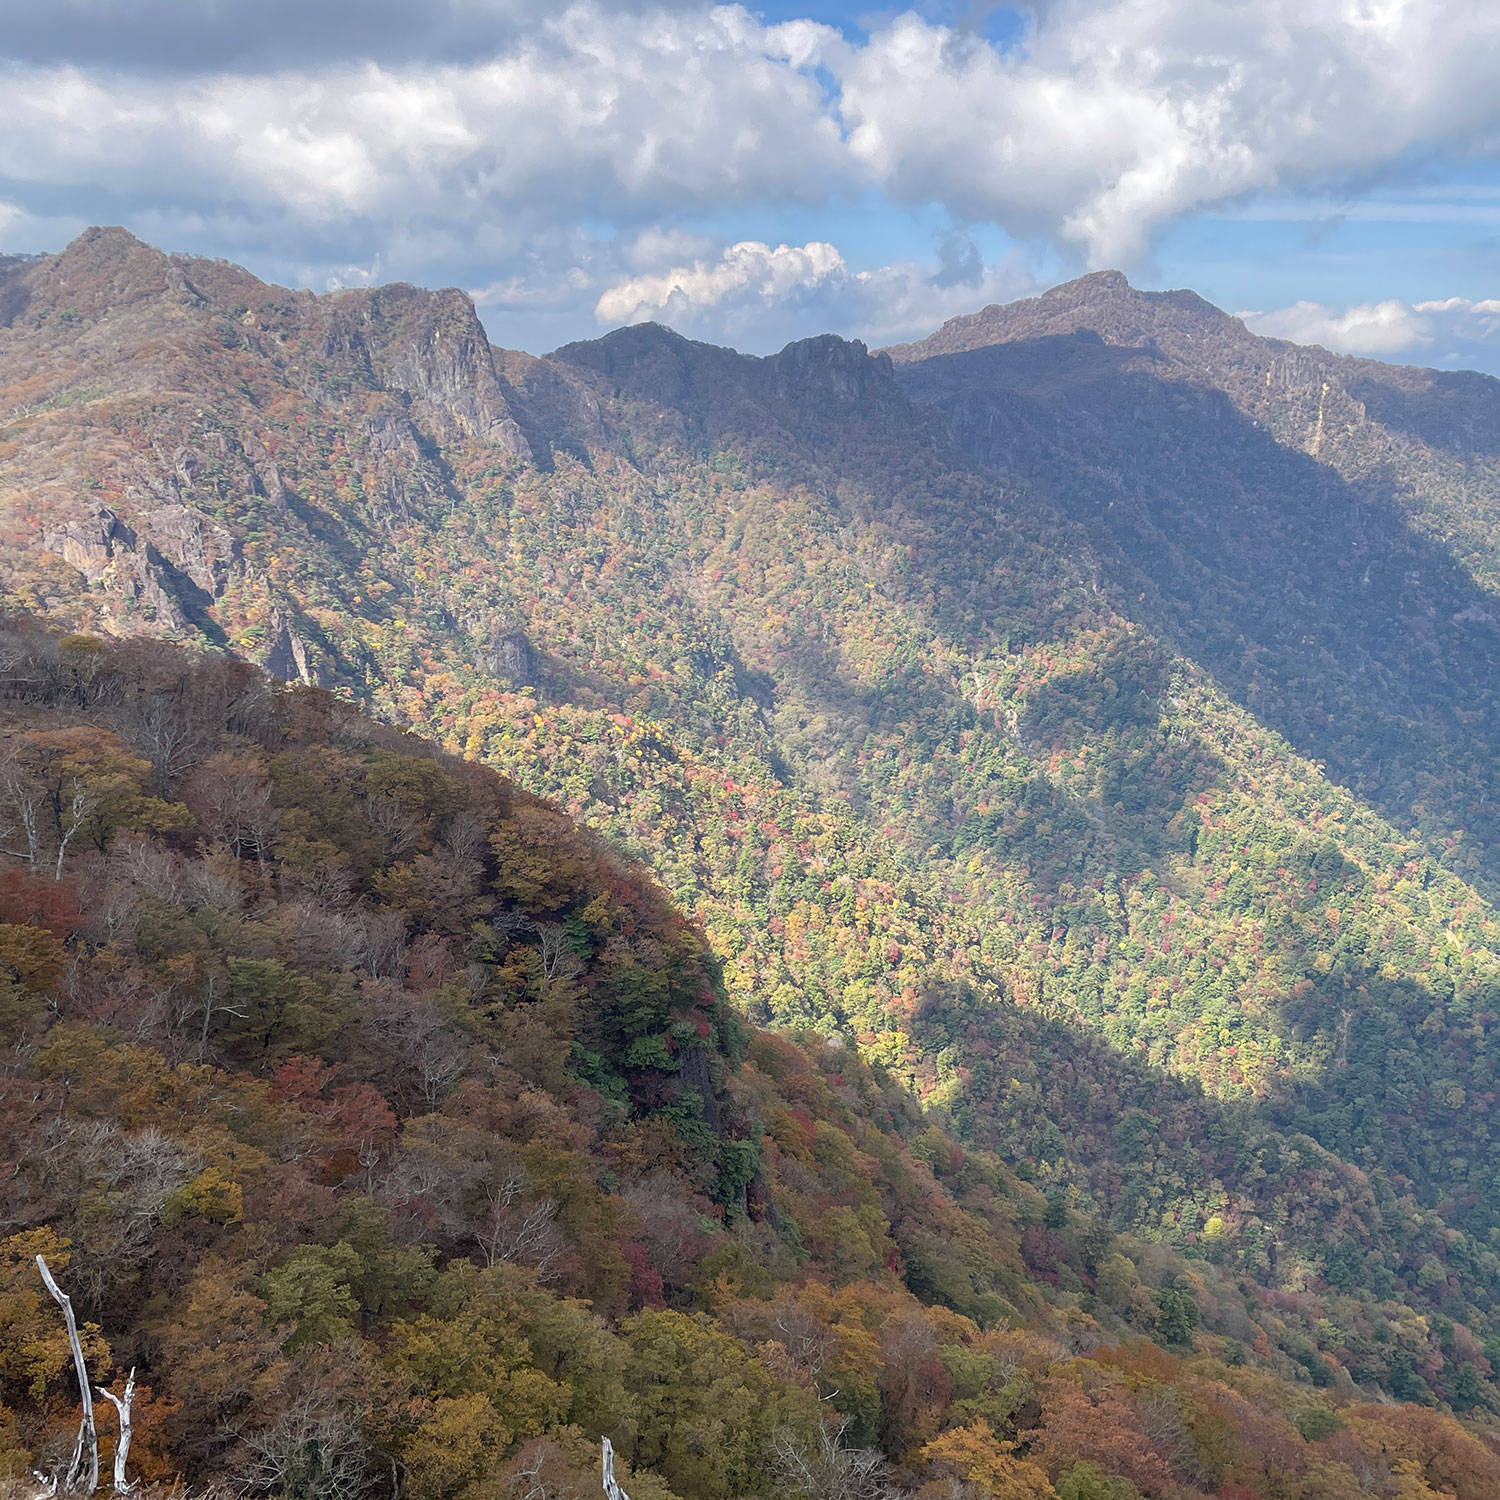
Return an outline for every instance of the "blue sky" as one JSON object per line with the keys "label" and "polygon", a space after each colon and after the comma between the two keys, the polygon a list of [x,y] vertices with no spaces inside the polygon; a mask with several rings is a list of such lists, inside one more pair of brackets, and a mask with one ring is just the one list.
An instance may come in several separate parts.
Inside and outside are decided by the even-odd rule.
{"label": "blue sky", "polygon": [[1034,6],[942,0],[876,10],[779,0],[757,7],[624,0],[56,0],[0,0],[0,251],[54,250],[87,223],[119,222],[165,248],[230,257],[268,278],[320,289],[401,278],[471,291],[496,342],[537,350],[647,316],[758,352],[827,329],[879,343],[922,335],[947,317],[1112,265],[1144,287],[1189,286],[1266,332],[1378,357],[1500,370],[1500,10],[1451,0],[1039,0]]}

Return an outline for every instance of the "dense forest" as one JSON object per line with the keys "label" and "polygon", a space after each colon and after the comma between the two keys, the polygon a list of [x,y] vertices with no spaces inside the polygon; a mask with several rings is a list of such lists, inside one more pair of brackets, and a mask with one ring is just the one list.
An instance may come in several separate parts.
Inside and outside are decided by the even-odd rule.
{"label": "dense forest", "polygon": [[[134,1374],[132,1478],[279,1496],[576,1497],[596,1491],[597,1441],[610,1437],[634,1500],[765,1495],[1100,1500],[1391,1495],[1482,1500],[1500,1484],[1500,1440],[1426,1406],[1373,1403],[1312,1340],[1337,1299],[1280,1297],[1079,1213],[932,1122],[888,1072],[823,1037],[759,1032],[734,1014],[708,944],[649,879],[554,809],[492,773],[366,719],[320,689],[275,685],[250,668],[170,647],[47,634],[18,621],[0,629],[6,873],[0,879],[0,1163],[0,1472],[54,1469],[72,1446],[78,1413],[67,1342],[34,1263],[41,1254],[80,1308],[90,1377],[113,1392]],[[1488,1360],[1466,1332],[1448,1327],[1453,1410],[1483,1411]],[[1419,1318],[1385,1329],[1402,1393],[1427,1400]]]}
{"label": "dense forest", "polygon": [[[43,677],[161,671],[153,636],[194,644],[194,673],[254,660],[298,688],[257,690],[315,716],[312,737],[416,731],[457,759],[391,739],[476,792],[481,762],[509,777],[507,798],[553,829],[538,793],[608,841],[585,844],[702,965],[712,1042],[678,1065],[678,973],[642,1012],[596,969],[609,945],[571,902],[495,888],[494,813],[476,847],[484,899],[450,896],[439,804],[400,850],[367,831],[405,792],[366,791],[368,749],[342,792],[277,771],[295,729],[213,724],[271,785],[277,844],[246,836],[233,858],[247,913],[326,899],[289,894],[297,838],[342,872],[330,903],[403,956],[303,964],[280,936],[202,960],[189,1010],[149,1042],[168,1062],[268,1080],[294,1057],[318,1061],[316,1099],[368,1083],[399,1123],[470,1106],[470,1075],[431,1091],[384,1074],[417,1045],[368,1035],[365,982],[404,994],[427,937],[464,961],[429,984],[435,1015],[570,1113],[605,1218],[621,1184],[668,1171],[761,1270],[724,1271],[734,1288],[869,1281],[973,1324],[969,1340],[1033,1332],[1090,1363],[1115,1348],[1120,1382],[1177,1381],[1201,1357],[1257,1409],[1393,1396],[1485,1426],[1500,1395],[1500,1140],[1494,1127],[1500,940],[1493,907],[1496,615],[1489,605],[1487,383],[1429,388],[1403,373],[1264,342],[1191,297],[1148,298],[1097,277],[887,359],[827,338],[757,361],[640,327],[539,360],[491,348],[463,295],[396,287],[318,297],[264,285],[233,266],[161,255],[118,231],[91,231],[62,254],[0,265],[0,597],[75,634]],[[787,1207],[779,1197],[816,1168],[819,1121],[877,1161],[871,1130],[969,1227],[915,1229],[880,1185],[889,1234],[846,1276],[836,1249],[874,1198]],[[125,708],[48,692],[46,713],[76,712],[146,763],[128,833],[191,861],[216,847],[188,775],[157,764]],[[297,1039],[252,1057],[219,1002],[239,958],[282,965],[272,989]],[[52,843],[5,842],[32,892],[60,855],[118,873],[117,830],[58,848],[57,800]],[[527,1008],[453,1011],[476,965],[527,975],[543,972]],[[458,1228],[414,1229],[364,1176],[399,1250],[484,1261]],[[903,1486],[928,1484],[909,1438],[837,1407]],[[614,1164],[610,1114],[688,1143],[638,1171]],[[793,1151],[735,1091],[748,1076],[814,1129],[811,1159]],[[562,1284],[608,1322],[653,1309],[573,1270]],[[1025,1423],[992,1428],[1067,1497],[1069,1480]],[[722,1317],[692,1271],[660,1292],[667,1311]],[[157,1326],[124,1295],[91,1311],[111,1339]],[[1156,1479],[1091,1458],[1149,1495],[1214,1484],[1180,1466]],[[831,1087],[837,1111],[797,1102],[777,1066]],[[1223,1470],[1220,1493],[1320,1494]],[[68,964],[113,942],[77,927],[59,937]],[[344,1320],[384,1351],[385,1324],[362,1304]],[[20,1034],[63,1012],[17,999]],[[325,803],[350,807],[347,827],[305,821]]]}

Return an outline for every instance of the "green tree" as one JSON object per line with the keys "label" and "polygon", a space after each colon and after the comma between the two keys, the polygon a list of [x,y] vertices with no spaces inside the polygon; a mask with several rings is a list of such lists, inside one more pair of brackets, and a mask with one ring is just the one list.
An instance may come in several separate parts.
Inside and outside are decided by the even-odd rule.
{"label": "green tree", "polygon": [[282,1263],[262,1277],[258,1291],[266,1305],[266,1316],[276,1325],[291,1325],[283,1347],[290,1353],[311,1343],[328,1343],[352,1332],[359,1303],[350,1285],[363,1269],[358,1253],[344,1241],[333,1246],[299,1245]]}
{"label": "green tree", "polygon": [[1178,1279],[1158,1288],[1154,1296],[1157,1308],[1157,1332],[1164,1342],[1173,1345],[1189,1345],[1201,1321],[1201,1312],[1193,1292]]}
{"label": "green tree", "polygon": [[627,1336],[632,1356],[626,1382],[637,1398],[639,1423],[633,1462],[658,1470],[675,1491],[712,1500],[762,1491],[772,1478],[767,1470],[773,1435],[785,1427],[805,1441],[816,1433],[819,1417],[813,1393],[778,1381],[734,1340],[713,1327],[705,1317],[665,1311],[643,1313]]}

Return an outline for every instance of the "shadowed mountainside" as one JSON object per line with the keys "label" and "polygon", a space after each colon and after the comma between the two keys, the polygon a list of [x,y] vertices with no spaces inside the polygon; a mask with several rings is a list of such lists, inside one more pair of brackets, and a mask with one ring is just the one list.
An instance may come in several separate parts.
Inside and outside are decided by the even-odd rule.
{"label": "shadowed mountainside", "polygon": [[[1361,467],[1320,458],[1316,427],[1303,447],[1276,439],[1274,416],[1286,417],[1288,399],[1241,404],[1255,368],[1246,371],[1245,341],[1273,376],[1278,352],[1188,294],[1166,294],[1160,319],[1151,297],[1129,293],[1144,315],[1131,322],[1106,278],[1108,316],[1070,305],[1073,332],[1032,334],[1063,319],[992,320],[933,339],[944,351],[962,335],[1003,338],[1003,343],[924,355],[925,345],[900,352],[903,385],[944,412],[967,452],[998,473],[1030,487],[1085,528],[1121,607],[1212,671],[1225,690],[1401,827],[1420,827],[1461,870],[1493,881],[1500,794],[1495,781],[1500,601],[1420,520],[1415,502],[1391,467],[1373,459]],[[1343,450],[1374,449],[1389,437],[1369,419],[1342,431]],[[1372,377],[1341,372],[1330,357],[1328,373],[1369,388]],[[1090,324],[1133,343],[1108,343]],[[1500,417],[1500,382],[1489,395]]]}

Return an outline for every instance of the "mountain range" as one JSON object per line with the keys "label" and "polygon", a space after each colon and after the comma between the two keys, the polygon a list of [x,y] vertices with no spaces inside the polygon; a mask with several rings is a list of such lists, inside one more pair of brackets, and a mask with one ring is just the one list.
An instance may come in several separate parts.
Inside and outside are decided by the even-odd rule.
{"label": "mountain range", "polygon": [[639,325],[538,358],[492,346],[465,295],[400,286],[312,295],[102,229],[53,256],[0,259],[0,601],[78,637],[155,637],[262,665],[275,677],[334,692],[557,803],[655,876],[704,933],[735,1011],[757,1025],[842,1042],[904,1089],[960,1147],[988,1153],[1058,1206],[1272,1297],[1296,1332],[1259,1352],[1288,1378],[1342,1382],[1478,1412],[1500,1405],[1500,1085],[1500,837],[1496,747],[1500,728],[1500,383],[1480,375],[1406,369],[1263,339],[1188,292],[1141,293],[1110,271],[949,323],[927,340],[878,353],[827,335],[759,360]]}

